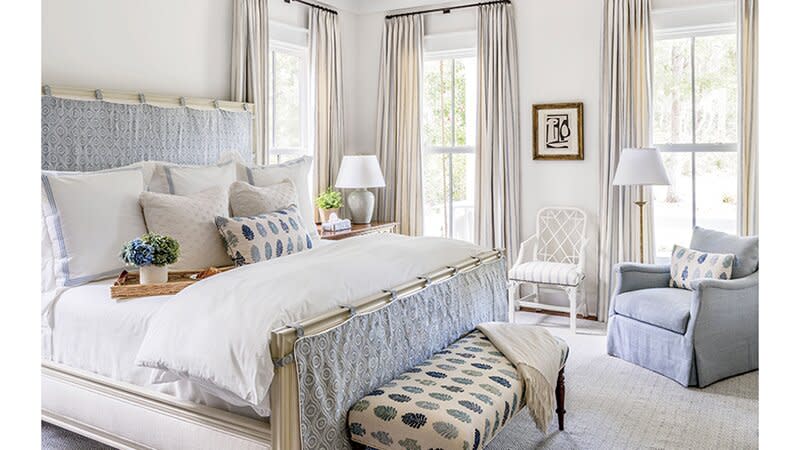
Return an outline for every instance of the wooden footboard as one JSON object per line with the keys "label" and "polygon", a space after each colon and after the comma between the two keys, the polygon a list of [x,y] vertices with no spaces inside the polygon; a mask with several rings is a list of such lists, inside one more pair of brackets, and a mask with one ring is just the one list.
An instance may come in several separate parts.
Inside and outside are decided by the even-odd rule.
{"label": "wooden footboard", "polygon": [[417,279],[353,303],[354,309],[342,308],[303,322],[292,327],[283,327],[271,333],[270,350],[275,366],[275,374],[270,394],[272,414],[271,421],[273,448],[284,450],[301,450],[299,390],[296,367],[293,355],[295,342],[300,337],[324,332],[347,321],[354,314],[362,314],[381,308],[396,298],[412,295],[424,289],[429,283],[447,280],[459,273],[475,269],[484,263],[498,260],[504,257],[500,250],[486,252],[458,263],[427,274]]}

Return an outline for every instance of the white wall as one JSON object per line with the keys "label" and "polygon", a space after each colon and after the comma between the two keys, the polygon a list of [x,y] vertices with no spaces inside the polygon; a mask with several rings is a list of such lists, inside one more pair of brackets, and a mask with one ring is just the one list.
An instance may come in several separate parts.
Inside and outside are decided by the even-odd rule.
{"label": "white wall", "polygon": [[228,99],[229,86],[232,9],[231,0],[42,0],[42,83],[78,87],[114,89]]}

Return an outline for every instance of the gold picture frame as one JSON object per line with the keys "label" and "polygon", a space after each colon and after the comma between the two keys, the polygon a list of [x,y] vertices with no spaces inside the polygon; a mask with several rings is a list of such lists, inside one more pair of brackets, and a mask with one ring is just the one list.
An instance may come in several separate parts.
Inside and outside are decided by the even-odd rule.
{"label": "gold picture frame", "polygon": [[532,109],[533,135],[533,160],[584,160],[583,123],[583,102],[572,102],[570,103],[540,104],[533,104]]}

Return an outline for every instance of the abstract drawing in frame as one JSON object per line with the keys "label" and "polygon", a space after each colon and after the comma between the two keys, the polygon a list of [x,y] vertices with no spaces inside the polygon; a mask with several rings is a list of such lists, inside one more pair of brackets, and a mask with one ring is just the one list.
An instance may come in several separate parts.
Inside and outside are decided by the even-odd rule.
{"label": "abstract drawing in frame", "polygon": [[533,105],[533,160],[584,160],[583,135],[583,103],[577,102],[575,103],[541,104]]}

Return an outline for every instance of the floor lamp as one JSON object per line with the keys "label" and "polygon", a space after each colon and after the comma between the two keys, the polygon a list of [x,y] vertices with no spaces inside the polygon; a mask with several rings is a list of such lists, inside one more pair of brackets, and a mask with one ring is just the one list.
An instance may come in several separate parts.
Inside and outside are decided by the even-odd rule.
{"label": "floor lamp", "polygon": [[654,148],[625,148],[622,152],[612,184],[616,186],[639,186],[639,200],[634,202],[639,208],[639,222],[640,262],[644,264],[644,227],[643,218],[644,208],[647,203],[644,194],[644,186],[669,185],[670,183],[659,151]]}

